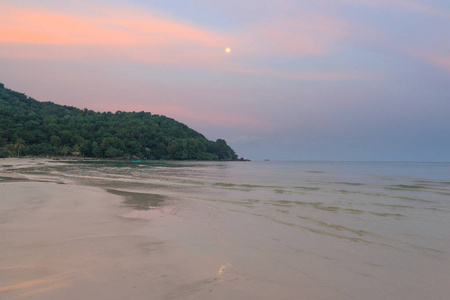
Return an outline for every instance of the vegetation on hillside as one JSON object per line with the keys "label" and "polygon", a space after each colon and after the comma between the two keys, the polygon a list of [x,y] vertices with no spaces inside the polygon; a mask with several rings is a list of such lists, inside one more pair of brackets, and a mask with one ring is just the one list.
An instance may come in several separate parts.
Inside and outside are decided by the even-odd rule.
{"label": "vegetation on hillside", "polygon": [[228,160],[237,159],[236,153],[223,139],[219,139],[214,142],[207,139],[201,134],[183,124],[165,116],[152,114],[148,112],[95,112],[91,110],[59,105],[49,102],[39,102],[21,93],[7,89],[0,82],[0,157],[29,155],[38,156],[62,156],[71,155],[101,158],[135,157],[152,159],[197,160]]}

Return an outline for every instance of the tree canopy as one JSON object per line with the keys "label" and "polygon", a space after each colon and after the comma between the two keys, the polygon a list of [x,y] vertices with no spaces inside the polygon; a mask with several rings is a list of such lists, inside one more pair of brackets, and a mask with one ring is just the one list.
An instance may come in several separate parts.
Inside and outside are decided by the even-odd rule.
{"label": "tree canopy", "polygon": [[12,155],[31,155],[35,156],[50,155],[72,155],[102,158],[134,157],[154,159],[195,160],[229,160],[238,159],[235,151],[222,139],[211,141],[207,139],[201,134],[183,124],[165,116],[153,114],[149,112],[95,112],[91,110],[60,105],[50,102],[40,102],[28,97],[24,94],[7,89],[0,82],[0,157],[6,157]]}

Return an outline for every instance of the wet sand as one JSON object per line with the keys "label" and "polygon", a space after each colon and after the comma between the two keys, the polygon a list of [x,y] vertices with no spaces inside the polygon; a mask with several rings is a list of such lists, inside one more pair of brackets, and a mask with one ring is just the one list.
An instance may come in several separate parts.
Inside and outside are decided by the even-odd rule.
{"label": "wet sand", "polygon": [[168,190],[155,189],[139,192],[125,189],[127,181],[112,181],[113,187],[104,188],[81,185],[74,177],[58,174],[17,172],[12,169],[51,165],[59,162],[42,159],[0,159],[0,299],[258,299],[445,299],[450,291],[447,284],[448,264],[439,254],[421,249],[417,252],[356,240],[344,239],[340,236],[319,234],[311,230],[300,230],[286,220],[277,222],[259,206],[244,202],[241,208],[226,195],[222,201],[201,200],[190,193],[177,194]]}
{"label": "wet sand", "polygon": [[[182,287],[190,282],[216,282],[220,265],[209,265],[205,256],[206,268],[198,264],[198,259],[170,242],[151,237],[142,233],[142,229],[152,224],[148,219],[131,214],[129,205],[139,204],[143,196],[133,198],[130,193],[119,192],[109,193],[101,189],[54,182],[38,182],[10,174],[1,174],[0,187],[1,194],[0,209],[0,299],[164,299],[177,298],[178,293],[182,293]],[[23,160],[1,161],[7,167],[11,165],[26,164]]]}
{"label": "wet sand", "polygon": [[47,160],[2,159],[0,163],[0,249],[0,299],[230,299],[248,299],[252,298],[273,299],[284,295],[284,299],[295,298],[292,290],[286,289],[278,283],[253,280],[228,272],[234,266],[227,260],[229,255],[217,248],[215,231],[204,226],[207,215],[196,214],[196,218],[184,226],[183,221],[177,214],[194,212],[192,208],[167,205],[163,208],[153,209],[163,200],[160,195],[152,195],[74,185],[67,179],[57,181],[53,178],[19,175],[6,171],[10,167],[55,163]]}

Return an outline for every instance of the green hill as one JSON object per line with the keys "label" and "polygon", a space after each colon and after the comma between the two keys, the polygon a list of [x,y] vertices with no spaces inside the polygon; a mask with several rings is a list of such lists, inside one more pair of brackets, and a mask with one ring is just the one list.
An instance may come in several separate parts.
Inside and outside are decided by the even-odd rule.
{"label": "green hill", "polygon": [[210,160],[229,160],[237,158],[236,152],[222,139],[218,139],[214,142],[207,139],[201,134],[183,124],[165,116],[152,114],[148,112],[95,112],[91,110],[59,105],[49,102],[40,102],[28,97],[24,94],[7,89],[0,82],[0,157],[6,157],[10,155],[56,156],[75,155],[89,157],[108,158],[129,157],[133,156],[151,159],[166,159],[185,160],[189,159]]}

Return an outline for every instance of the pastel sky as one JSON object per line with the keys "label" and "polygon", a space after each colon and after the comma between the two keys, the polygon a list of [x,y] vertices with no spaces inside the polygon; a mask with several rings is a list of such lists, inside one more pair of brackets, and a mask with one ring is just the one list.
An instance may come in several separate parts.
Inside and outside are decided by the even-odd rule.
{"label": "pastel sky", "polygon": [[0,81],[11,89],[21,91],[38,100],[102,111],[146,111],[171,117],[202,133],[209,139],[225,138],[240,156],[251,159],[292,160],[437,161],[450,161],[450,0],[232,0],[224,1],[190,0],[143,1],[105,0],[74,1],[46,0],[0,0]]}

